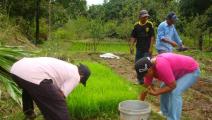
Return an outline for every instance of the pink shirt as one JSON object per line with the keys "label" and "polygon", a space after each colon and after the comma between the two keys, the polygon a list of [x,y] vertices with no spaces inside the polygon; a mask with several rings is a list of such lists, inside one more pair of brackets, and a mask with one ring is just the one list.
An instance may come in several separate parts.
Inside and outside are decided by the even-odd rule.
{"label": "pink shirt", "polygon": [[[163,81],[167,86],[175,80],[177,80],[186,74],[189,73],[193,72],[198,69],[199,66],[197,62],[191,57],[177,54],[171,53],[164,53],[157,56],[156,57],[156,64],[154,68],[156,72],[156,76],[155,76],[158,80]],[[145,83],[147,84],[151,84],[153,79],[154,78],[145,77],[144,80]]]}
{"label": "pink shirt", "polygon": [[20,77],[25,80],[39,85],[41,81],[42,81],[45,79],[50,79],[52,80],[54,85],[55,85],[62,90],[65,96],[66,96],[79,84],[80,80],[80,75],[79,75],[77,66],[74,65],[64,61],[56,59],[57,58],[43,57],[38,57],[36,58],[24,58],[15,63],[12,67],[10,71],[12,73]]}

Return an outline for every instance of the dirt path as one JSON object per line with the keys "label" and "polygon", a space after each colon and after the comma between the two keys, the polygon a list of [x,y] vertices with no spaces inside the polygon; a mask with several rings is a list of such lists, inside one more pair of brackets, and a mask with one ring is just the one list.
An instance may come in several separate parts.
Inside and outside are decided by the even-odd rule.
{"label": "dirt path", "polygon": [[[212,83],[205,82],[201,80],[200,81],[191,88],[193,89],[190,89],[184,93],[183,98],[184,102],[183,109],[183,120],[212,120],[212,95],[211,97],[212,91]],[[102,59],[98,57],[100,55],[94,54],[90,54],[91,58],[96,61],[101,62],[103,61],[105,63],[109,66],[119,74],[129,80],[133,82],[137,81],[136,80],[136,76],[135,72],[133,68],[133,58],[134,57],[123,54],[120,54],[121,58],[119,60],[113,59]],[[159,110],[159,97],[154,97],[157,99],[152,99],[152,96],[151,98],[147,98],[150,103],[154,105],[155,110]]]}

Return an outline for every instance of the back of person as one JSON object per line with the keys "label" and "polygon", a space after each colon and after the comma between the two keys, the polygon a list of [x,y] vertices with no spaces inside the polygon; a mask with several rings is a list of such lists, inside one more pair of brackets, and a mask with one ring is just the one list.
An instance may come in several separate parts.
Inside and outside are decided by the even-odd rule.
{"label": "back of person", "polygon": [[34,101],[46,120],[70,120],[70,118],[67,106],[65,97],[67,97],[78,84],[81,83],[85,86],[88,79],[90,75],[90,70],[86,65],[80,64],[77,66],[61,60],[55,58],[47,57],[37,57],[33,58],[24,58],[15,63],[10,70],[12,78],[18,86],[22,89],[22,93],[23,111],[26,119],[33,119],[37,117],[34,111]]}
{"label": "back of person", "polygon": [[24,58],[15,63],[12,67],[10,72],[26,80],[35,84],[38,84],[45,79],[51,79],[56,86],[60,87],[62,83],[66,80],[75,77],[79,82],[79,75],[77,66],[71,64],[64,61],[49,57],[37,57],[35,58]]}
{"label": "back of person", "polygon": [[[136,62],[135,68],[138,76],[141,77],[145,77],[145,78],[144,82],[149,91],[142,92],[141,96],[141,100],[143,100],[147,93],[151,95],[156,96],[160,95],[160,108],[162,115],[168,119],[169,120],[180,120],[182,111],[182,106],[183,102],[182,99],[182,94],[189,88],[194,84],[196,83],[200,75],[200,70],[198,66],[198,64],[192,57],[177,54],[169,53],[163,53],[151,59],[145,57]],[[159,89],[159,86],[158,88],[153,85],[153,78],[162,82]]]}
{"label": "back of person", "polygon": [[183,55],[171,53],[164,53],[159,55],[158,54],[156,62],[162,62],[157,64],[159,64],[159,66],[166,66],[168,61],[171,68],[176,79],[177,79],[188,73],[190,73],[196,70],[198,67],[199,66],[197,62],[191,57]]}
{"label": "back of person", "polygon": [[158,27],[158,32],[160,28],[161,32],[163,29],[163,34],[162,36],[159,32],[157,35],[156,42],[156,49],[158,50],[171,51],[169,52],[173,51],[173,48],[171,44],[163,42],[161,39],[163,38],[161,37],[166,37],[171,40],[174,38],[173,32],[174,30],[174,26],[172,25],[173,26],[168,26],[166,21],[165,21],[161,23],[160,23]]}

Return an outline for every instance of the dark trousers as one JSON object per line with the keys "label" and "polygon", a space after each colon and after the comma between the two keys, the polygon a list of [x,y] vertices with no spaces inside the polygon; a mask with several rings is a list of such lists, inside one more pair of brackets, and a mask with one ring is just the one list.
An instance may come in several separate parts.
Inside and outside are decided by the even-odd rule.
{"label": "dark trousers", "polygon": [[[141,50],[137,49],[136,50],[135,62],[136,62],[140,59],[144,57],[151,57],[151,54],[148,52],[142,52]],[[144,83],[144,79],[143,78],[141,79],[137,78],[137,79],[139,83],[139,84],[143,84]]]}
{"label": "dark trousers", "polygon": [[34,101],[42,113],[45,119],[48,120],[70,120],[70,119],[66,103],[64,96],[61,95],[61,92],[59,88],[54,85],[53,84],[52,80],[44,80],[38,85],[27,81],[15,75],[12,75],[13,80],[23,89],[22,97],[23,105],[23,111],[26,116],[30,116],[30,115],[34,114],[34,110],[33,101]]}

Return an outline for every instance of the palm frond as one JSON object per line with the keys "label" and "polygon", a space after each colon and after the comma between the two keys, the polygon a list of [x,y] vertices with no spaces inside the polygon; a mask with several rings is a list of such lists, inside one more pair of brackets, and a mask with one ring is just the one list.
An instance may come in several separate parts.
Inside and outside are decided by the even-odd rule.
{"label": "palm frond", "polygon": [[31,52],[27,52],[17,47],[0,46],[0,78],[0,83],[4,86],[11,97],[13,99],[20,105],[22,104],[21,102],[20,95],[21,97],[21,92],[17,85],[15,83],[11,78],[9,72],[8,72],[12,64],[18,60],[19,59],[26,56],[31,56],[32,54]]}

